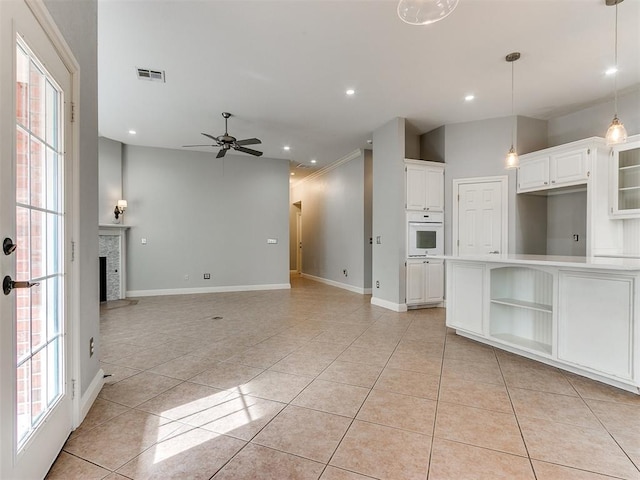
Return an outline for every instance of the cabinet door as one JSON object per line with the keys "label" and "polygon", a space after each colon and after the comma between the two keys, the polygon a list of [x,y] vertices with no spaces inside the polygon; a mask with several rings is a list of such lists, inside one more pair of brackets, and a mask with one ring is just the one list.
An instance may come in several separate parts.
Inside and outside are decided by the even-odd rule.
{"label": "cabinet door", "polygon": [[431,211],[444,211],[444,169],[440,168],[427,168],[426,173],[426,197],[425,202],[426,210]]}
{"label": "cabinet door", "polygon": [[460,263],[449,261],[447,265],[447,299],[446,322],[447,326],[477,334],[483,336],[483,328],[485,288],[485,264],[468,262]]}
{"label": "cabinet door", "polygon": [[561,360],[592,369],[605,375],[627,379],[632,379],[632,333],[634,278],[622,275],[605,275],[594,272],[561,272],[558,297],[559,304],[558,321],[558,356]]}
{"label": "cabinet door", "polygon": [[542,188],[547,188],[549,185],[549,156],[546,155],[539,158],[528,160],[520,165],[518,172],[518,191],[534,190]]}
{"label": "cabinet door", "polygon": [[636,141],[614,147],[612,154],[614,160],[615,170],[613,174],[611,215],[618,216],[624,218],[635,218],[640,217],[640,141]]}
{"label": "cabinet door", "polygon": [[551,155],[550,160],[550,178],[552,186],[558,186],[564,184],[573,184],[586,183],[588,176],[588,154],[589,152],[586,148],[581,150],[568,152],[560,154]]}
{"label": "cabinet door", "polygon": [[407,274],[406,297],[406,303],[409,305],[415,305],[425,303],[426,297],[426,279],[425,270],[426,264],[421,260],[407,260]]}
{"label": "cabinet door", "polygon": [[406,165],[406,210],[419,210],[424,211],[426,208],[427,173],[425,167],[417,165]]}
{"label": "cabinet door", "polygon": [[444,269],[443,260],[427,260],[425,271],[426,275],[426,292],[425,301],[433,303],[443,301],[444,287]]}

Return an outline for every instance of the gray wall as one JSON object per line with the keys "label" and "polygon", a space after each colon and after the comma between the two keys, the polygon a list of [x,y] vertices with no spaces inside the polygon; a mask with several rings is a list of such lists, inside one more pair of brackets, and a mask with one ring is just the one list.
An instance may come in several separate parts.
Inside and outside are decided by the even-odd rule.
{"label": "gray wall", "polygon": [[[614,107],[613,101],[608,101],[548,120],[548,132],[549,146],[554,146],[594,136],[604,137],[613,117]],[[629,136],[640,133],[640,84],[635,90],[620,96],[618,100],[618,115],[625,127]]]}
{"label": "gray wall", "polygon": [[[563,255],[586,256],[586,225],[587,193],[585,189],[585,191],[551,195],[547,199],[547,242],[546,255]],[[573,240],[573,234],[578,234],[578,242]]]}
{"label": "gray wall", "polygon": [[122,194],[122,143],[103,137],[99,137],[99,191],[98,195],[99,219],[99,224],[112,224],[115,218],[113,213],[115,205],[119,199],[125,199]]}
{"label": "gray wall", "polygon": [[[123,145],[123,173],[124,195],[128,201],[127,224],[133,225],[128,234],[127,287],[128,291],[262,285],[280,285],[289,283],[289,166],[288,161],[228,154],[224,159],[215,159],[215,154]],[[267,244],[268,237],[278,239],[278,244]],[[211,280],[203,280],[203,273],[211,273]],[[141,245],[141,238],[147,238],[147,245]]]}
{"label": "gray wall", "polygon": [[[519,215],[536,216],[546,212],[546,204],[542,206],[539,202],[525,202],[521,205],[517,203],[516,192],[516,171],[504,169],[504,159],[511,144],[514,126],[514,117],[503,117],[478,121],[447,125],[422,135],[420,141],[423,157],[440,161],[445,160],[447,165],[445,172],[445,252],[451,253],[453,199],[452,180],[457,179],[493,176],[508,176],[508,232],[509,252],[516,252],[519,239],[517,233],[521,227],[518,223]],[[519,155],[546,147],[546,122],[519,116],[516,119],[516,147]],[[541,236],[542,244],[546,242],[546,236]]]}
{"label": "gray wall", "polygon": [[[371,279],[365,279],[366,244],[368,247],[367,224],[365,219],[366,191],[365,187],[366,165],[365,152],[360,152],[358,156],[318,174],[309,177],[292,188],[291,202],[302,202],[303,232],[303,273],[355,287],[359,289],[366,288]],[[346,268],[347,276],[342,273]]]}
{"label": "gray wall", "polygon": [[365,150],[364,153],[364,274],[364,288],[369,289],[372,287],[372,252],[373,248],[372,241],[372,209],[373,187],[373,159],[371,150]]}
{"label": "gray wall", "polygon": [[79,389],[83,395],[99,370],[100,347],[99,334],[99,282],[98,259],[98,159],[97,50],[97,0],[45,0],[45,4],[80,65],[80,104],[76,120],[79,125],[79,170],[76,175],[79,180],[79,209],[77,219],[79,223],[79,236],[74,239],[76,243],[76,255],[75,260],[78,264],[80,278],[76,279],[79,285],[79,333],[81,346],[89,346],[89,340],[92,336],[96,343],[96,354],[89,358],[89,348],[80,348],[81,375]]}
{"label": "gray wall", "polygon": [[[404,187],[405,127],[405,118],[395,118],[373,132],[373,203],[372,231],[374,241],[372,259],[372,297],[395,304],[405,304],[406,281],[404,272],[406,231],[404,206],[405,202]],[[376,243],[377,236],[381,238],[381,244]],[[376,281],[380,281],[380,288],[376,287]]]}

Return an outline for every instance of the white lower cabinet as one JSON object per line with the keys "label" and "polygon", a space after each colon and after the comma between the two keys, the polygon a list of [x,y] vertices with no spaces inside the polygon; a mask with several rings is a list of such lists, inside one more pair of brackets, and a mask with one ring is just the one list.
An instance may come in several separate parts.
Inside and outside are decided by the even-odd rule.
{"label": "white lower cabinet", "polygon": [[443,301],[444,287],[444,264],[443,260],[437,259],[409,259],[407,262],[407,273],[406,302],[408,306],[435,303],[439,303]]}
{"label": "white lower cabinet", "polygon": [[466,262],[462,263],[455,263],[447,265],[447,301],[446,322],[448,326],[476,334],[483,334],[483,328],[485,288],[485,265],[481,263]]}
{"label": "white lower cabinet", "polygon": [[571,363],[624,379],[632,379],[633,301],[633,277],[621,275],[599,275],[593,272],[561,272],[559,289],[558,332],[558,358]]}
{"label": "white lower cabinet", "polygon": [[447,261],[447,326],[456,329],[458,334],[528,357],[640,394],[640,269],[603,269],[538,262],[533,265],[523,263],[507,264],[492,261],[484,262],[458,257]]}

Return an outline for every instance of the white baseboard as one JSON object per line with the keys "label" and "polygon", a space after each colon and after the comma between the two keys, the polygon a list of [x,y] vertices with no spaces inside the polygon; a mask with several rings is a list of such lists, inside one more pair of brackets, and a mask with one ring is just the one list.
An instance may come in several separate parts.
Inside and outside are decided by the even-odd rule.
{"label": "white baseboard", "polygon": [[104,373],[103,369],[99,369],[96,375],[87,389],[80,399],[79,406],[78,416],[75,420],[74,429],[78,427],[82,422],[99,394],[104,384]]}
{"label": "white baseboard", "polygon": [[397,312],[407,312],[407,304],[399,304],[391,302],[372,296],[371,300],[371,304],[378,306]]}
{"label": "white baseboard", "polygon": [[163,296],[164,295],[181,295],[188,294],[211,293],[234,292],[271,290],[290,289],[291,287],[290,282],[285,284],[244,285],[234,286],[202,287],[192,288],[165,289],[147,290],[133,290],[127,291],[127,297]]}
{"label": "white baseboard", "polygon": [[296,270],[290,270],[290,274],[296,274],[299,272]]}
{"label": "white baseboard", "polygon": [[372,289],[366,289],[362,288],[323,278],[304,273],[300,273],[302,277],[332,286],[350,291],[355,293],[362,294],[370,294]]}

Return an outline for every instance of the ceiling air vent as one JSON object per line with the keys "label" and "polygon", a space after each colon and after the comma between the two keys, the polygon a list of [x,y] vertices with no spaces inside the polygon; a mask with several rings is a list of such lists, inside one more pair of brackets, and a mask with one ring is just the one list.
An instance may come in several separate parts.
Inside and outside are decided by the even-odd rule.
{"label": "ceiling air vent", "polygon": [[165,82],[165,71],[147,69],[143,68],[137,68],[137,73],[138,79],[143,80],[155,81],[160,82]]}

